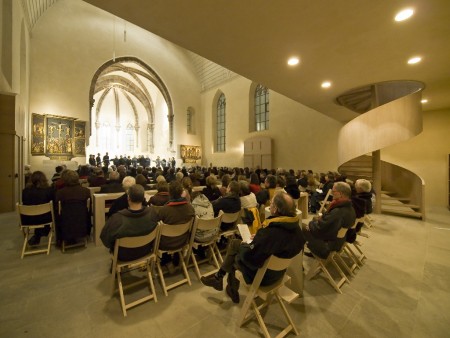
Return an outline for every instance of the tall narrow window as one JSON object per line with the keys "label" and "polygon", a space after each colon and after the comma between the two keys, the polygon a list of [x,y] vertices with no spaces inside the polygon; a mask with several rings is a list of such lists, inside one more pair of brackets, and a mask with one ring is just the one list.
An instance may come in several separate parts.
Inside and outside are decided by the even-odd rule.
{"label": "tall narrow window", "polygon": [[269,90],[265,87],[259,84],[258,84],[255,90],[255,98],[254,102],[255,116],[255,131],[269,130]]}
{"label": "tall narrow window", "polygon": [[134,136],[135,130],[132,124],[130,122],[127,126],[125,136],[125,151],[130,152],[134,152]]}
{"label": "tall narrow window", "polygon": [[111,129],[110,124],[109,122],[105,122],[103,123],[102,123],[100,131],[100,143],[101,149],[111,149],[112,146],[111,141]]}
{"label": "tall narrow window", "polygon": [[194,124],[195,119],[194,117],[195,115],[194,110],[193,108],[189,107],[186,112],[186,119],[187,133],[190,134],[195,134],[195,122]]}
{"label": "tall narrow window", "polygon": [[217,134],[216,139],[216,151],[219,152],[225,152],[225,140],[226,142],[225,132],[226,106],[226,102],[225,95],[223,94],[222,93],[218,100],[217,107],[217,115],[216,130]]}

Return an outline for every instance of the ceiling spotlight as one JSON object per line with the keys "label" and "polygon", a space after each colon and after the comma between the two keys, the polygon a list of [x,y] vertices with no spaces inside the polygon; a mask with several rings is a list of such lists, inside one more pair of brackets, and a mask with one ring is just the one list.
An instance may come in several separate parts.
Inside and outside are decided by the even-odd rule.
{"label": "ceiling spotlight", "polygon": [[427,99],[423,99],[422,98],[421,103],[423,103],[423,104],[428,102],[428,100]]}
{"label": "ceiling spotlight", "polygon": [[395,17],[395,21],[399,22],[402,21],[409,19],[414,13],[414,10],[410,8],[407,8],[397,13],[397,14]]}
{"label": "ceiling spotlight", "polygon": [[290,57],[292,58],[288,59],[288,65],[293,66],[298,64],[299,62],[299,58],[295,57]]}
{"label": "ceiling spotlight", "polygon": [[327,81],[324,81],[321,85],[322,88],[330,88],[331,86],[331,82]]}
{"label": "ceiling spotlight", "polygon": [[410,58],[408,61],[408,64],[414,64],[418,63],[422,60],[421,57],[412,57],[414,58]]}

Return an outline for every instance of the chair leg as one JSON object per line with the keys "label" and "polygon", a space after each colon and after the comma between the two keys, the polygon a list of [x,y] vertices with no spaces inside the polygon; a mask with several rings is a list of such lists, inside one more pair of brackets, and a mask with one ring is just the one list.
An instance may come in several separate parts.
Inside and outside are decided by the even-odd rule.
{"label": "chair leg", "polygon": [[155,303],[157,302],[157,297],[155,288],[153,280],[153,264],[149,262],[147,264],[147,274],[149,282],[151,292],[153,296]]}
{"label": "chair leg", "polygon": [[320,261],[317,259],[316,258],[312,266],[309,270],[306,276],[305,275],[305,279],[309,280],[311,279],[321,270],[320,265]]}
{"label": "chair leg", "polygon": [[29,235],[29,229],[28,227],[25,231],[24,229],[24,241],[22,249],[21,258],[22,260],[25,254],[26,248],[26,247],[28,243]]}
{"label": "chair leg", "polygon": [[162,288],[165,295],[166,296],[168,296],[168,294],[166,286],[164,279],[163,272],[160,264],[159,257],[156,264],[157,268],[161,283]]}
{"label": "chair leg", "polygon": [[350,268],[343,259],[341,255],[341,254],[343,251],[335,254],[335,256],[334,256],[336,260],[339,261],[339,262],[345,271],[347,272],[349,276],[353,277],[354,275]]}
{"label": "chair leg", "polygon": [[185,262],[183,258],[182,252],[178,252],[179,258],[180,258],[180,262],[182,266],[183,271],[186,277],[187,281],[190,286],[192,285],[188,272]]}
{"label": "chair leg", "polygon": [[282,299],[278,293],[278,290],[275,294],[275,296],[282,309],[283,312],[290,326],[286,327],[280,335],[280,336],[284,336],[285,333],[286,335],[289,331],[293,330],[296,335],[298,336],[300,333],[296,326],[295,325],[291,317],[288,312],[286,307]]}
{"label": "chair leg", "polygon": [[362,267],[363,264],[359,258],[351,248],[350,245],[347,244],[346,246],[347,254],[350,254],[352,257],[354,261],[355,261],[359,268]]}
{"label": "chair leg", "polygon": [[121,304],[122,310],[124,317],[128,316],[127,315],[126,311],[126,307],[123,288],[121,277],[121,273],[120,268],[117,272],[117,276],[118,282],[119,292]]}
{"label": "chair leg", "polygon": [[[338,293],[342,294],[342,292],[340,289],[341,285],[343,284],[342,281],[344,279],[341,279],[339,283],[336,283],[335,281],[329,272],[326,268],[324,264],[320,261],[319,262],[320,268],[324,273],[329,282],[332,286]],[[340,270],[338,266],[339,272]],[[342,270],[341,273],[342,275]]]}
{"label": "chair leg", "polygon": [[194,252],[191,252],[191,258],[194,265],[194,268],[197,276],[199,280],[201,279],[201,275],[197,261],[195,257],[195,256]]}
{"label": "chair leg", "polygon": [[252,299],[252,306],[254,313],[263,332],[264,337],[266,338],[270,338],[270,335],[265,324],[261,314],[253,298]]}
{"label": "chair leg", "polygon": [[49,255],[51,248],[53,233],[51,229],[48,235],[48,240],[47,255]]}

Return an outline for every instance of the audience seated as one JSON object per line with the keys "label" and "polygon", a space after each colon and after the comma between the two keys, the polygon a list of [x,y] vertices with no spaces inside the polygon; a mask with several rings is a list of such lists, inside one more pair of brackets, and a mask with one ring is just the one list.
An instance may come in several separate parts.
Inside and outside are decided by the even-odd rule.
{"label": "audience seated", "polygon": [[90,197],[90,193],[89,189],[81,186],[79,180],[78,174],[72,170],[64,170],[61,176],[64,183],[64,187],[56,192],[55,199],[57,206],[60,201],[63,211],[57,219],[56,226],[56,230],[57,240],[65,240],[69,242],[74,242],[79,238],[83,237],[90,234],[91,226],[90,214],[87,211],[87,201]]}
{"label": "audience seated", "polygon": [[105,179],[103,170],[100,168],[94,168],[93,171],[93,175],[88,178],[89,186],[90,187],[100,187],[107,183],[107,180]]}
{"label": "audience seated", "polygon": [[300,191],[296,180],[294,176],[290,175],[289,174],[286,178],[286,185],[284,188],[284,189],[293,199],[298,200],[300,197]]}
{"label": "audience seated", "polygon": [[258,206],[258,205],[255,194],[254,193],[250,191],[250,187],[249,183],[245,180],[240,180],[239,182],[240,190],[240,194],[241,208],[253,208]]}
{"label": "audience seated", "polygon": [[277,187],[277,179],[275,175],[270,174],[268,175],[267,175],[264,182],[265,186],[265,189],[262,189],[257,195],[256,193],[256,198],[259,205],[268,205],[268,204],[273,197],[276,189]]}
{"label": "audience seated", "polygon": [[[54,190],[49,187],[47,178],[43,172],[39,171],[34,171],[31,175],[28,183],[22,193],[22,203],[25,205],[37,205],[47,203],[53,200],[54,196]],[[44,215],[34,216],[22,216],[22,225],[43,224],[52,221],[51,212]],[[48,236],[50,229],[49,225],[44,228],[39,228],[35,229],[34,234],[28,241],[28,245],[38,245],[42,236]]]}
{"label": "audience seated", "polygon": [[[300,253],[304,245],[304,239],[299,224],[299,220],[295,210],[295,203],[289,195],[283,192],[278,192],[274,197],[270,207],[271,216],[266,221],[266,227],[259,230],[254,237],[251,244],[244,243],[239,239],[233,239],[228,247],[226,256],[219,270],[216,274],[201,278],[202,283],[219,291],[223,291],[223,279],[228,272],[226,292],[234,303],[239,303],[240,298],[238,293],[240,282],[235,276],[235,271],[240,269],[246,282],[250,284],[255,277],[257,271],[264,263],[266,259],[272,255],[282,258],[291,258]],[[284,271],[274,271],[268,270],[265,275],[261,283],[262,286],[274,284],[277,281],[284,275]]]}
{"label": "audience seated", "polygon": [[224,174],[221,179],[221,184],[222,182],[220,189],[222,196],[223,196],[227,193],[227,189],[229,184],[231,181],[231,176],[228,174]]}
{"label": "audience seated", "polygon": [[189,203],[191,202],[191,198],[193,186],[192,182],[190,178],[191,177],[184,177],[181,182],[183,188],[182,197],[186,199]]}
{"label": "audience seated", "polygon": [[[240,188],[239,183],[235,181],[231,181],[228,186],[226,194],[222,197],[218,199],[213,202],[214,215],[216,218],[221,210],[225,213],[235,213],[241,210],[241,203],[239,194],[240,192]],[[235,224],[231,224],[222,222],[221,226],[221,230],[225,231],[231,228]]]}
{"label": "audience seated", "polygon": [[[108,217],[110,217],[114,214],[121,210],[129,208],[128,207],[128,199],[127,192],[130,187],[136,184],[136,182],[135,178],[130,176],[126,176],[123,180],[122,183],[122,187],[125,192],[123,195],[116,199],[115,199],[110,208],[108,213]],[[141,203],[143,206],[147,206],[148,204],[144,196],[143,201],[142,199]]]}
{"label": "audience seated", "polygon": [[249,185],[251,192],[255,194],[256,195],[261,189],[261,187],[259,177],[257,173],[255,172],[250,175],[250,185]]}
{"label": "audience seated", "polygon": [[169,192],[169,184],[165,181],[161,181],[156,184],[157,193],[150,198],[149,202],[151,205],[158,206],[162,206],[166,204],[169,200],[170,199]]}
{"label": "audience seated", "polygon": [[138,174],[135,176],[136,184],[137,184],[141,185],[144,189],[145,190],[150,190],[150,189],[147,184],[148,184],[148,182],[144,175],[140,174]]}
{"label": "audience seated", "polygon": [[351,201],[351,188],[346,182],[335,182],[332,188],[333,200],[327,210],[322,216],[316,217],[307,225],[302,224],[302,231],[307,242],[307,246],[313,254],[321,258],[326,259],[330,252],[340,250],[345,241],[345,238],[338,238],[338,233],[341,228],[349,228],[354,224],[356,217]]}
{"label": "audience seated", "polygon": [[[360,218],[364,217],[364,215],[372,213],[372,195],[371,191],[372,187],[370,181],[363,179],[359,179],[354,183],[355,190],[351,198],[353,207],[355,211],[356,218]],[[365,222],[359,222],[354,229],[348,231],[346,236],[347,242],[352,243],[356,240],[356,236],[361,230]]]}
{"label": "audience seated", "polygon": [[311,200],[310,202],[311,208],[310,212],[312,213],[316,213],[316,211],[320,209],[320,205],[319,202],[323,200],[328,192],[329,189],[332,189],[334,182],[334,175],[335,174],[329,173],[328,174],[324,176],[324,182],[322,187],[320,191],[314,191],[311,196]]}
{"label": "audience seated", "polygon": [[120,175],[117,171],[112,171],[109,175],[109,182],[101,187],[100,193],[109,193],[124,192],[121,182]]}
{"label": "audience seated", "polygon": [[206,178],[206,187],[204,188],[202,192],[210,201],[214,201],[223,196],[222,195],[222,194],[216,183],[217,183],[216,177],[213,175],[211,175]]}
{"label": "audience seated", "polygon": [[[115,241],[120,238],[142,236],[150,233],[156,227],[157,222],[151,218],[151,209],[143,205],[142,202],[144,199],[144,190],[142,186],[136,184],[130,186],[125,194],[128,207],[119,211],[107,220],[100,236],[103,243],[111,252],[114,250]],[[130,261],[141,257],[150,252],[152,244],[137,248],[119,248],[118,259],[124,261]]]}

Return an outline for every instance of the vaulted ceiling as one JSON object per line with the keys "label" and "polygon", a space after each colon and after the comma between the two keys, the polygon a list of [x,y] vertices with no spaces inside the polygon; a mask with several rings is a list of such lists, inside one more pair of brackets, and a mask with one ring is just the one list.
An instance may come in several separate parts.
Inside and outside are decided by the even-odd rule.
{"label": "vaulted ceiling", "polygon": [[[336,103],[336,98],[345,91],[379,82],[397,80],[414,80],[425,83],[423,95],[428,101],[423,107],[423,111],[450,108],[450,0],[375,1],[371,0],[293,0],[277,1],[255,0],[126,0],[84,0],[87,2],[154,33],[236,73],[265,86],[337,120],[345,122],[358,115]],[[416,11],[410,19],[402,22],[394,22],[396,12],[406,7],[411,7]],[[300,57],[300,63],[294,67],[287,66],[287,59],[292,56]],[[414,56],[421,56],[423,61],[414,65],[407,64],[407,60]],[[55,2],[52,0],[21,0],[26,3]],[[321,89],[321,83],[326,80],[331,82],[331,88]]]}

